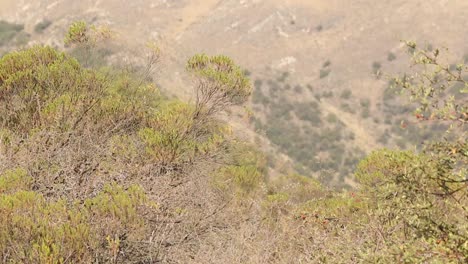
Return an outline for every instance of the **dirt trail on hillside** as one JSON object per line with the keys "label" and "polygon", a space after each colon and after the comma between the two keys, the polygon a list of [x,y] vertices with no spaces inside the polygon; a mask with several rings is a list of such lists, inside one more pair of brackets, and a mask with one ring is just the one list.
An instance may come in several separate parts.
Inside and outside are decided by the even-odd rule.
{"label": "dirt trail on hillside", "polygon": [[322,99],[321,104],[322,108],[326,111],[334,114],[355,134],[355,138],[354,143],[360,148],[367,152],[377,149],[379,145],[375,140],[375,136],[363,126],[361,121],[354,115],[340,110],[328,102]]}

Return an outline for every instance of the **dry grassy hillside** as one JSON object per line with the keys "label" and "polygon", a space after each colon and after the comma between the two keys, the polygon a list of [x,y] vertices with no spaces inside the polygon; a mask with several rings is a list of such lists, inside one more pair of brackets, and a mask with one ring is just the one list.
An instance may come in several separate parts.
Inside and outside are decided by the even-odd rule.
{"label": "dry grassy hillside", "polygon": [[[398,0],[384,1],[362,0],[291,0],[287,1],[267,0],[188,0],[158,1],[140,0],[128,2],[119,0],[79,1],[62,0],[16,1],[5,0],[0,3],[0,19],[23,25],[31,43],[38,42],[61,46],[63,33],[71,21],[82,19],[97,24],[107,24],[117,32],[119,40],[130,50],[135,50],[151,39],[162,47],[163,59],[158,74],[158,82],[163,89],[180,97],[190,100],[191,89],[186,80],[187,76],[180,70],[189,56],[199,52],[228,55],[248,69],[252,79],[262,83],[258,88],[266,98],[273,96],[271,90],[275,88],[281,101],[268,105],[261,104],[262,98],[254,97],[253,109],[255,117],[252,126],[246,123],[243,115],[231,121],[240,133],[265,145],[270,141],[274,143],[269,150],[274,158],[285,154],[297,162],[296,156],[304,156],[296,146],[289,149],[273,138],[271,129],[282,130],[288,123],[272,129],[271,123],[291,122],[300,127],[308,126],[308,121],[297,117],[297,113],[288,116],[294,109],[286,106],[283,113],[271,114],[269,109],[302,103],[306,110],[308,104],[316,104],[322,120],[337,117],[339,125],[330,125],[327,130],[316,129],[300,131],[296,138],[291,133],[282,131],[280,136],[289,140],[305,141],[299,145],[310,147],[311,141],[323,140],[319,136],[335,131],[339,139],[329,139],[340,143],[335,147],[319,146],[326,149],[313,151],[304,157],[316,164],[334,163],[328,168],[336,172],[344,166],[350,167],[340,173],[342,179],[352,171],[353,161],[364,153],[381,146],[411,147],[414,142],[402,142],[398,135],[404,133],[395,128],[401,124],[398,114],[390,111],[391,104],[383,101],[384,89],[387,85],[386,73],[394,74],[405,69],[408,60],[400,40],[414,40],[425,45],[449,47],[455,60],[461,58],[468,52],[466,43],[468,34],[468,2],[463,0],[414,0],[410,1]],[[38,24],[45,21],[51,22],[40,34],[36,29]],[[309,169],[315,165],[305,165],[304,173],[313,174]],[[270,162],[272,167],[282,167],[283,162]],[[342,154],[338,157],[329,151],[329,147]],[[285,73],[289,76],[278,82],[271,80],[278,80]],[[315,138],[310,139],[310,133],[315,133]],[[377,79],[375,73],[384,74]],[[421,137],[415,137],[413,141],[419,141]],[[320,165],[318,170],[323,171],[324,166]]]}
{"label": "dry grassy hillside", "polygon": [[468,127],[468,50],[465,44],[467,3],[460,1],[373,1],[369,0],[315,1],[209,0],[205,1],[149,0],[46,1],[4,0],[0,2],[0,263],[397,263],[468,263]]}

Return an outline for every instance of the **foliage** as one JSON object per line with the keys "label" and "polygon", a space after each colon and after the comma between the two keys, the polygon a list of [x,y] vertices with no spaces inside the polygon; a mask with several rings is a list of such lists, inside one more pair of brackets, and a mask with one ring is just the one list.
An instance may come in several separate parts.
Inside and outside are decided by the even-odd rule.
{"label": "foliage", "polygon": [[[140,207],[145,205],[145,196],[139,187],[133,186],[127,191],[118,186],[108,186],[94,198],[88,199],[83,202],[75,201],[69,203],[61,199],[55,201],[46,199],[43,195],[31,189],[33,180],[23,169],[17,169],[4,172],[0,177],[0,223],[2,227],[0,234],[0,255],[4,260],[8,259],[26,263],[34,262],[45,263],[84,262],[115,262],[119,260],[123,261],[126,256],[120,256],[119,251],[127,251],[127,254],[134,254],[131,249],[133,236],[144,234],[145,230],[144,224],[145,220],[140,216]],[[113,243],[119,240],[117,248],[113,248]]]}
{"label": "foliage", "polygon": [[382,66],[380,62],[376,61],[372,63],[372,70],[373,74],[377,77],[375,78],[380,78],[381,74],[382,74],[381,69]]}
{"label": "foliage", "polygon": [[[308,175],[315,174],[321,181],[337,188],[348,187],[344,182],[344,178],[350,176],[357,162],[348,165],[344,163],[346,159],[355,161],[362,156],[361,152],[348,149],[348,139],[344,136],[348,131],[338,117],[332,114],[324,115],[320,101],[304,99],[314,91],[303,89],[304,97],[298,98],[294,90],[289,92],[286,87],[288,83],[281,83],[270,80],[266,82],[258,81],[252,96],[252,101],[255,105],[254,109],[258,117],[251,120],[257,130],[264,132],[268,139],[278,147],[280,151],[288,155],[294,161],[295,169],[301,174]],[[323,97],[328,98],[333,97],[333,91],[323,91]],[[278,79],[284,79],[282,74]],[[348,104],[348,109],[352,110]]]}
{"label": "foliage", "polygon": [[93,25],[89,25],[83,21],[78,21],[73,23],[69,28],[64,41],[66,45],[86,45],[93,46],[98,42],[107,39],[111,38],[113,34],[107,27],[98,27]]}
{"label": "foliage", "polygon": [[209,56],[203,54],[192,57],[188,60],[187,67],[188,71],[192,73],[197,79],[198,83],[196,87],[196,92],[195,115],[211,115],[220,111],[228,106],[238,104],[244,103],[250,95],[252,88],[249,79],[245,76],[245,72],[235,65],[231,59],[225,56]]}
{"label": "foliage", "polygon": [[320,72],[319,76],[321,80],[322,79],[326,77],[331,73],[331,69],[327,69],[329,68],[325,69],[321,69]]}
{"label": "foliage", "polygon": [[[465,220],[468,215],[466,208],[468,195],[466,185],[466,176],[467,155],[462,153],[467,151],[466,145],[459,145],[462,159],[458,160],[456,156],[448,157],[429,155],[435,153],[427,153],[417,154],[408,151],[404,152],[384,150],[375,152],[360,163],[356,173],[357,178],[364,188],[365,194],[373,207],[378,218],[382,225],[397,229],[406,230],[404,238],[418,240],[422,239],[431,247],[441,248],[447,253],[447,257],[461,260],[467,256],[468,250],[467,238],[468,232],[468,226]],[[426,253],[428,252],[424,251],[412,257],[424,259]],[[456,168],[460,166],[465,168],[460,171]]]}
{"label": "foliage", "polygon": [[340,96],[340,98],[345,99],[350,99],[352,95],[352,91],[348,89],[346,89],[343,91],[342,92]]}
{"label": "foliage", "polygon": [[[84,116],[97,105],[104,92],[105,86],[104,76],[98,73],[82,69],[75,60],[49,47],[36,46],[25,51],[11,53],[3,57],[0,61],[0,88],[2,105],[0,111],[2,115],[1,120],[3,126],[21,134],[28,133],[30,130],[47,126],[53,127],[61,131],[74,130],[83,120]],[[65,75],[67,79],[63,80]]]}
{"label": "foliage", "polygon": [[[169,256],[180,255],[168,245],[176,244],[183,249],[195,233],[200,234],[212,220],[206,217],[212,204],[223,202],[215,199],[216,191],[205,186],[204,191],[194,192],[193,184],[207,185],[207,175],[221,167],[220,163],[228,156],[230,129],[208,110],[225,111],[227,106],[244,102],[250,93],[250,85],[242,70],[226,57],[220,56],[206,59],[201,55],[191,60],[189,70],[199,77],[200,83],[211,86],[196,86],[197,91],[216,92],[216,96],[193,105],[163,96],[153,84],[145,82],[153,66],[149,64],[142,74],[135,70],[85,67],[68,54],[46,46],[36,46],[23,50],[9,53],[0,59],[0,225],[0,258],[11,262],[72,263],[153,263]],[[66,39],[69,45],[91,49],[97,47],[98,42],[109,37],[109,31],[79,22],[71,26]],[[235,179],[241,187],[248,179],[242,176],[242,171],[226,166],[226,182]],[[261,182],[264,172],[254,164],[247,166],[247,173]],[[181,188],[188,192],[175,200],[174,193],[181,194]],[[206,168],[206,174],[196,170],[198,166]],[[164,207],[159,207],[157,201],[164,201]],[[201,209],[200,204],[207,205]]]}
{"label": "foliage", "polygon": [[[445,137],[451,139],[455,137],[462,138],[466,136],[466,125],[463,119],[466,103],[467,94],[463,93],[466,82],[466,66],[462,63],[453,63],[446,58],[441,49],[435,49],[431,46],[426,48],[421,48],[414,43],[408,42],[407,45],[412,61],[411,71],[391,79],[388,88],[384,90],[383,99],[384,123],[391,125],[389,136],[387,140],[389,145],[396,145],[402,147],[421,147],[420,143]],[[405,94],[405,98],[397,97],[397,94]],[[459,73],[461,78],[453,79]],[[424,59],[425,55],[432,59]],[[457,65],[462,67],[457,70]]]}
{"label": "foliage", "polygon": [[23,25],[18,24],[10,23],[6,21],[0,20],[0,47],[9,44],[9,42],[13,40],[15,37],[19,35],[19,33],[23,31],[24,27]]}
{"label": "foliage", "polygon": [[466,96],[460,97],[456,97],[452,94],[447,94],[447,90],[455,84],[461,84],[458,92],[464,94],[468,93],[468,81],[464,78],[468,71],[468,67],[462,63],[457,64],[454,70],[441,57],[441,50],[437,49],[430,51],[418,48],[416,44],[412,42],[407,42],[406,44],[413,54],[413,61],[415,67],[419,67],[420,71],[412,75],[406,75],[402,77],[398,77],[394,79],[394,86],[400,89],[410,97],[410,99],[418,103],[419,107],[416,111],[417,119],[426,120],[431,120],[454,121],[453,124],[457,124],[463,128],[468,121],[468,107],[466,104]]}
{"label": "foliage", "polygon": [[466,142],[464,113],[466,109],[466,102],[455,100],[453,96],[445,94],[445,90],[453,82],[464,82],[461,77],[466,69],[462,64],[458,66],[455,73],[438,61],[440,50],[436,49],[432,51],[418,49],[415,43],[407,42],[409,49],[414,56],[413,60],[416,66],[422,66],[415,73],[394,79],[395,87],[401,88],[403,92],[409,94],[419,107],[416,112],[417,119],[422,122],[429,120],[447,122],[453,128],[461,128],[452,130],[453,136],[426,145],[422,152],[381,150],[373,153],[359,164],[356,174],[358,181],[362,184],[364,193],[380,225],[393,231],[400,230],[401,236],[392,239],[404,239],[412,242],[405,246],[391,249],[406,261],[419,262],[431,259],[437,262],[466,262],[468,253],[468,227],[466,223],[468,198],[467,187],[468,146]]}
{"label": "foliage", "polygon": [[[468,259],[467,230],[467,179],[468,147],[464,136],[428,144],[420,151],[377,150],[360,162],[355,174],[358,184],[350,191],[329,190],[314,179],[283,169],[268,169],[267,158],[254,147],[233,137],[230,127],[219,120],[216,115],[248,100],[251,87],[244,71],[224,56],[197,55],[189,60],[186,68],[197,80],[194,85],[197,101],[193,104],[167,98],[146,77],[152,68],[151,62],[141,75],[137,70],[98,69],[82,64],[67,54],[48,47],[37,46],[11,53],[0,59],[0,227],[0,259],[13,263],[365,263],[465,263]],[[257,119],[271,141],[296,160],[305,175],[315,174],[325,182],[330,181],[333,170],[345,176],[361,154],[358,148],[344,149],[342,142],[354,138],[335,115],[329,114],[323,123],[319,101],[288,101],[278,93],[288,87],[284,73],[278,81],[266,82],[268,90],[258,81],[254,96],[264,96],[256,102],[264,102],[265,116]],[[96,47],[99,33],[82,21],[72,25],[67,38],[70,45]],[[464,100],[452,105],[458,112],[446,118],[443,104],[428,104],[420,99],[422,111],[432,111],[436,119],[464,128]],[[419,91],[432,91],[429,86],[441,83],[418,83],[415,78],[403,89],[421,99]],[[305,125],[288,122],[292,118],[303,121]],[[369,109],[369,102],[361,101],[363,109]],[[449,96],[434,91],[433,96]],[[321,124],[320,134],[313,124]]]}
{"label": "foliage", "polygon": [[40,34],[44,32],[52,23],[50,20],[45,19],[35,25],[34,30],[35,32]]}
{"label": "foliage", "polygon": [[292,174],[288,175],[280,176],[274,179],[269,182],[269,192],[272,194],[287,194],[287,200],[297,204],[300,204],[314,199],[323,195],[324,190],[320,183],[316,180],[309,177],[304,176],[296,174]]}
{"label": "foliage", "polygon": [[215,173],[213,177],[213,184],[218,188],[232,190],[229,192],[237,193],[242,197],[246,195],[254,195],[255,193],[264,181],[264,177],[266,173],[266,158],[259,152],[250,146],[243,143],[238,143],[233,145],[232,156],[227,166],[223,166],[217,171]]}

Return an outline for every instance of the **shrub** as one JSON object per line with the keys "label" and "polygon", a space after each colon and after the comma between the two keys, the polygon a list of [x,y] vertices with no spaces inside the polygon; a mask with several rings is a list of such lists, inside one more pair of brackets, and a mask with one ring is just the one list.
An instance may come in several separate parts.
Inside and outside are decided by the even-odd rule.
{"label": "shrub", "polygon": [[23,31],[24,27],[23,25],[19,24],[10,23],[2,20],[0,20],[0,47],[4,45],[6,45],[12,40],[16,37],[19,32]]}
{"label": "shrub", "polygon": [[364,108],[361,112],[361,117],[366,119],[367,118],[371,117],[370,116],[370,112],[369,108]]}
{"label": "shrub", "polygon": [[300,94],[304,91],[303,90],[302,86],[298,85],[297,84],[294,88],[294,92],[298,94]]}
{"label": "shrub", "polygon": [[354,109],[347,103],[342,103],[340,106],[340,108],[344,111],[349,113],[354,114],[356,113]]}
{"label": "shrub", "polygon": [[256,79],[254,82],[254,86],[255,90],[257,90],[261,88],[263,84],[263,81],[260,79]]}
{"label": "shrub", "polygon": [[36,25],[34,28],[34,30],[35,32],[40,34],[44,32],[44,30],[46,30],[52,23],[52,22],[46,19],[43,20],[37,24]]}
{"label": "shrub", "polygon": [[286,200],[294,203],[299,204],[315,199],[319,197],[323,194],[324,190],[320,183],[316,180],[308,177],[296,174],[290,174],[277,177],[269,182],[269,193],[279,195],[284,194],[288,194]]}
{"label": "shrub", "polygon": [[[182,241],[202,232],[212,219],[206,216],[212,214],[198,204],[219,206],[222,202],[211,198],[214,190],[210,188],[200,189],[209,180],[206,175],[222,167],[232,147],[226,140],[231,134],[228,127],[216,119],[215,112],[227,110],[225,106],[244,102],[250,93],[250,85],[243,72],[228,58],[199,56],[189,61],[189,69],[199,82],[196,91],[207,100],[201,100],[194,105],[168,99],[160,94],[156,87],[137,77],[131,70],[85,68],[75,59],[50,47],[36,46],[21,51],[9,53],[0,59],[0,213],[0,259],[14,262],[72,263],[153,263],[172,253],[168,244],[172,243],[165,232],[169,232],[174,241]],[[250,164],[247,160],[244,169],[224,166],[225,173],[235,179],[239,188],[248,189],[255,184],[260,185],[264,174],[258,163]],[[82,23],[73,24],[68,36],[69,45],[95,47],[103,32]],[[160,199],[166,201],[162,212],[155,205],[155,201]],[[189,215],[186,220],[175,219],[178,211]],[[180,185],[183,190],[198,190],[190,195],[180,195]],[[198,175],[195,169],[201,167],[204,171]],[[156,236],[153,230],[166,230]],[[176,194],[181,196],[176,201],[171,199]],[[200,186],[187,188],[187,183]],[[192,220],[202,224],[193,225]]]}
{"label": "shrub", "polygon": [[[118,260],[122,261],[129,256],[139,253],[131,248],[137,245],[142,249],[141,245],[133,244],[134,239],[141,239],[145,236],[144,219],[139,216],[141,206],[145,204],[145,197],[140,188],[135,186],[126,191],[118,186],[108,186],[94,198],[86,200],[83,204],[78,200],[68,204],[65,200],[50,201],[40,194],[31,190],[33,179],[22,169],[7,171],[0,176],[0,223],[2,227],[0,234],[0,257],[23,262],[36,261],[43,263],[61,263],[65,261],[82,262],[105,261],[114,262]],[[126,251],[127,256],[121,254]],[[113,243],[117,243],[115,249]]]}
{"label": "shrub", "polygon": [[[73,129],[82,121],[85,114],[98,103],[104,88],[104,77],[98,73],[81,69],[77,61],[49,47],[36,46],[27,50],[6,55],[0,61],[0,90],[3,96],[0,100],[2,104],[0,111],[2,115],[0,119],[6,127],[20,133],[26,133],[32,129],[47,126],[51,126],[63,131]],[[63,81],[63,76],[68,76],[67,80]]]}
{"label": "shrub", "polygon": [[322,79],[326,77],[331,73],[331,69],[321,69],[320,72],[319,76],[321,80]]}
{"label": "shrub", "polygon": [[348,89],[347,89],[343,91],[342,92],[340,96],[341,99],[350,99],[352,95],[352,91]]}
{"label": "shrub", "polygon": [[380,77],[381,73],[381,68],[382,66],[380,62],[375,61],[374,63],[373,61],[372,67],[372,71],[374,75],[378,78]]}
{"label": "shrub", "polygon": [[316,126],[320,125],[321,121],[321,114],[318,103],[314,102],[309,102],[311,103],[300,103],[296,104],[295,111],[296,116],[300,119],[304,121],[308,121],[311,125]]}
{"label": "shrub", "polygon": [[277,79],[278,82],[283,83],[287,80],[290,74],[289,72],[283,72]]}
{"label": "shrub", "polygon": [[[436,157],[434,152],[430,155],[396,151],[382,150],[372,154],[359,164],[356,174],[357,179],[364,187],[383,225],[388,225],[394,228],[406,228],[413,232],[412,238],[418,240],[422,238],[428,246],[429,251],[442,247],[435,241],[444,240],[443,247],[448,255],[456,259],[461,260],[466,257],[468,248],[464,238],[468,231],[467,226],[462,219],[467,211],[463,209],[466,199],[465,175],[456,173],[457,169],[456,162],[458,154],[447,160],[442,156]],[[424,252],[412,257],[419,258],[424,258]],[[452,198],[459,201],[455,203],[451,202]],[[443,145],[436,145],[436,149]],[[467,147],[460,144],[462,148]]]}
{"label": "shrub", "polygon": [[225,56],[216,56],[210,57],[201,53],[201,55],[196,55],[188,60],[187,67],[188,71],[192,73],[197,79],[196,94],[197,96],[195,108],[195,115],[211,115],[220,111],[231,105],[244,103],[250,95],[252,90],[249,80],[241,69],[229,58]]}
{"label": "shrub", "polygon": [[360,105],[364,108],[369,108],[370,106],[370,100],[366,98],[367,99],[360,99]]}
{"label": "shrub", "polygon": [[334,95],[333,91],[326,91],[324,92],[323,92],[322,96],[325,98],[332,98]]}
{"label": "shrub", "polygon": [[214,175],[213,182],[214,186],[221,189],[231,189],[235,194],[243,196],[244,195],[254,195],[258,188],[260,187],[264,180],[267,159],[262,154],[247,144],[240,143],[233,145],[233,153],[231,163],[232,165],[225,166],[216,171]]}

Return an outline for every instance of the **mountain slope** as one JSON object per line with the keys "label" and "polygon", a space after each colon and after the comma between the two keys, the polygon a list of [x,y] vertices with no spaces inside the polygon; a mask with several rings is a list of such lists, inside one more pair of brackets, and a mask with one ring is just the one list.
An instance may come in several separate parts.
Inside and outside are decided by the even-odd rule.
{"label": "mountain slope", "polygon": [[[128,47],[129,53],[115,57],[117,61],[132,60],[132,52],[139,52],[147,41],[155,41],[162,51],[161,65],[155,78],[163,90],[186,100],[193,100],[192,89],[188,84],[189,76],[181,71],[187,58],[196,53],[223,54],[230,56],[250,72],[253,80],[273,80],[284,73],[288,73],[288,84],[278,93],[285,101],[311,103],[320,97],[328,96],[319,103],[324,116],[332,113],[344,124],[343,133],[354,133],[354,141],[345,147],[356,146],[365,152],[383,146],[410,146],[400,140],[400,116],[391,112],[383,96],[387,82],[385,78],[376,78],[375,73],[397,73],[408,64],[405,49],[399,40],[415,40],[425,45],[448,47],[452,52],[450,59],[458,59],[468,52],[466,44],[468,37],[468,2],[463,0],[415,0],[411,1],[397,0],[385,1],[363,0],[350,1],[342,0],[190,0],[157,1],[143,0],[129,1],[117,0],[82,1],[62,0],[15,1],[5,0],[0,3],[0,18],[25,25],[25,31],[31,34],[31,43],[38,42],[61,46],[63,33],[71,21],[82,19],[97,24],[106,24],[118,33],[117,39]],[[258,138],[271,155],[280,157],[287,152],[283,147],[268,143],[272,137],[246,123],[244,114],[239,114],[237,118],[230,118],[238,134],[253,139]],[[313,93],[294,93],[286,91],[287,87],[296,85],[313,87]],[[45,19],[53,22],[43,34],[35,34],[34,27]],[[255,116],[261,119],[266,115],[259,105],[252,104]],[[341,94],[351,93],[350,99],[342,99]],[[262,89],[273,89],[273,85]],[[318,153],[310,153],[313,158]]]}

